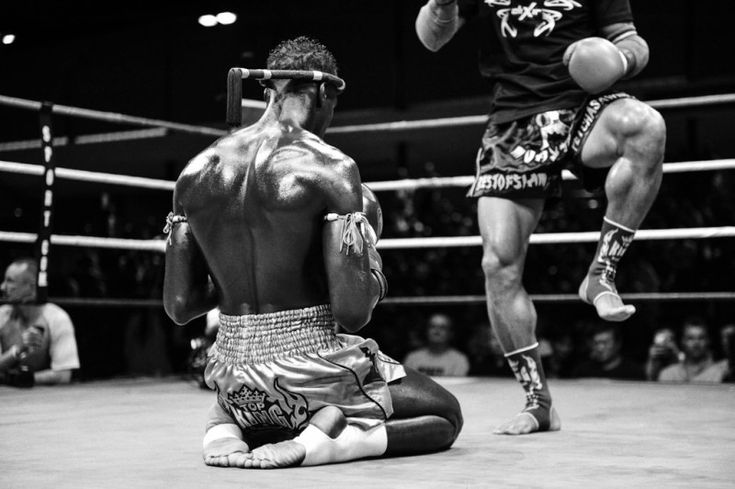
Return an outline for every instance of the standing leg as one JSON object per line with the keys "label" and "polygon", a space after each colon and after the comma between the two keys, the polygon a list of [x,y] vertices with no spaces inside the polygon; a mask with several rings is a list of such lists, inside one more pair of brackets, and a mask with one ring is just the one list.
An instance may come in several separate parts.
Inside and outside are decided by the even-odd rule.
{"label": "standing leg", "polygon": [[593,168],[611,168],[604,184],[608,202],[597,250],[588,272],[580,287],[579,294],[584,301],[594,305],[600,318],[611,321],[624,321],[636,311],[633,305],[624,305],[617,292],[614,281],[618,263],[632,240],[634,235],[655,199],[662,180],[662,169],[666,132],[664,121],[658,112],[640,101],[626,98],[613,102],[603,110],[581,151],[581,159],[584,165]]}
{"label": "standing leg", "polygon": [[517,379],[525,390],[527,400],[525,408],[517,416],[498,427],[495,432],[501,434],[524,434],[539,431],[551,431],[560,429],[560,419],[551,405],[551,398],[540,359],[535,334],[537,316],[534,306],[521,283],[530,236],[537,225],[543,210],[544,201],[540,199],[524,199],[512,200],[494,197],[481,197],[478,202],[478,220],[483,241],[483,254],[482,265],[485,277],[488,313],[492,327],[505,352],[509,363]]}

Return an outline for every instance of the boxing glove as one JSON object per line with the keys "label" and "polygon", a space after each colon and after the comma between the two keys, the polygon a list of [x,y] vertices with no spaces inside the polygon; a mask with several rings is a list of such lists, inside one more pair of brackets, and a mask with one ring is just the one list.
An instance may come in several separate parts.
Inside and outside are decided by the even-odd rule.
{"label": "boxing glove", "polygon": [[379,292],[378,301],[381,301],[387,295],[388,287],[387,279],[386,278],[382,271],[382,259],[374,245],[368,245],[368,252],[370,264],[370,270],[373,276],[375,277],[380,289]]}
{"label": "boxing glove", "polygon": [[575,42],[568,46],[563,57],[563,62],[568,68],[570,75],[579,86],[588,93],[594,94],[599,93],[609,88],[626,74],[628,62],[623,53],[611,42],[606,39],[597,37],[588,37]]}

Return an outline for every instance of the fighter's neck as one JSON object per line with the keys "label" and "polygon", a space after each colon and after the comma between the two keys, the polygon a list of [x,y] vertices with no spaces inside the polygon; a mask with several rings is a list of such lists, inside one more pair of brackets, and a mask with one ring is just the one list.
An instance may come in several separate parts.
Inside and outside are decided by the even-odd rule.
{"label": "fighter's neck", "polygon": [[314,112],[310,102],[306,101],[301,97],[285,97],[276,99],[274,96],[267,106],[263,116],[264,121],[273,123],[278,122],[310,131],[314,132],[316,128]]}

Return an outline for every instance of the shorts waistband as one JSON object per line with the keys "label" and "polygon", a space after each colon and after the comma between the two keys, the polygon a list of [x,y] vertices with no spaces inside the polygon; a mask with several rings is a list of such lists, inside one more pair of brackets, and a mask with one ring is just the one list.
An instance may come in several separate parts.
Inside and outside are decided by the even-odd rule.
{"label": "shorts waistband", "polygon": [[233,316],[219,313],[220,324],[213,355],[220,360],[232,364],[249,364],[262,363],[281,358],[332,350],[338,348],[339,344],[335,329],[335,323],[330,306],[327,304],[298,309],[280,311],[272,313]]}

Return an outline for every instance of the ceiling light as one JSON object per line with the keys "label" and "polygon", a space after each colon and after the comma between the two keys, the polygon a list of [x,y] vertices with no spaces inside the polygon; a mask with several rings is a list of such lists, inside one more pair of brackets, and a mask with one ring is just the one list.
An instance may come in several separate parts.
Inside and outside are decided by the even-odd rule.
{"label": "ceiling light", "polygon": [[232,12],[221,12],[216,15],[216,19],[220,24],[225,25],[229,25],[235,23],[237,19],[237,15]]}
{"label": "ceiling light", "polygon": [[206,14],[199,17],[198,22],[201,25],[205,27],[212,27],[216,25],[217,25],[218,21],[216,17],[215,16],[210,14]]}
{"label": "ceiling light", "polygon": [[7,45],[12,44],[15,40],[15,35],[13,34],[6,34],[2,36],[2,44]]}

